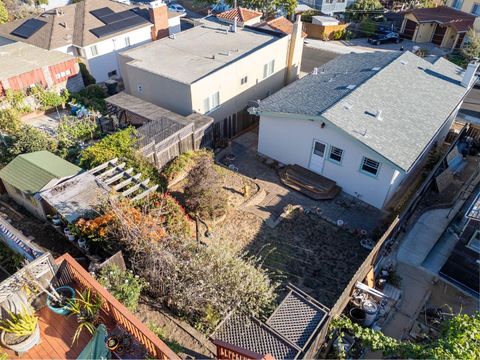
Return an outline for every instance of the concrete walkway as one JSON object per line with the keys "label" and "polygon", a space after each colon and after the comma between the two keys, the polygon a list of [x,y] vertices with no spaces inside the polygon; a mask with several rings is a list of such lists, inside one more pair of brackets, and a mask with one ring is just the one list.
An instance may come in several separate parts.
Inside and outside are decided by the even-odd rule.
{"label": "concrete walkway", "polygon": [[450,209],[436,209],[424,213],[405,237],[397,255],[397,260],[413,265],[420,266],[445,230],[452,219],[446,216],[450,213]]}

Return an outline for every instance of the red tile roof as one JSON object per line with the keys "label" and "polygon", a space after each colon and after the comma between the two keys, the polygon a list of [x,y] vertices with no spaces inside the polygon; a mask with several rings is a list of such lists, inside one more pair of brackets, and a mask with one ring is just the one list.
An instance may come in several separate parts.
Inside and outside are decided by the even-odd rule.
{"label": "red tile roof", "polygon": [[[286,34],[291,34],[293,30],[293,23],[289,20],[284,17],[280,17],[273,19],[266,22],[262,25],[266,25],[274,30],[276,30],[282,32]],[[302,36],[304,37],[308,36],[306,35],[308,34],[302,31]]]}
{"label": "red tile roof", "polygon": [[412,14],[416,17],[419,22],[436,22],[445,25],[449,25],[453,27],[457,32],[463,32],[468,31],[469,28],[473,27],[475,16],[471,14],[455,9],[445,6],[441,6],[433,8],[424,8],[414,9],[408,12]]}
{"label": "red tile roof", "polygon": [[217,17],[223,19],[229,20],[233,20],[236,18],[241,22],[245,22],[261,16],[262,16],[262,13],[257,11],[244,8],[240,7],[233,9],[217,14]]}

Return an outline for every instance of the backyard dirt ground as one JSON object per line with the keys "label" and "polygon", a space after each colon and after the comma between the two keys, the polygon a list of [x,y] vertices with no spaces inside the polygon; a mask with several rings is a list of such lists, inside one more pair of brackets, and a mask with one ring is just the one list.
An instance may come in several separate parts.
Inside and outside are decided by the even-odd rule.
{"label": "backyard dirt ground", "polygon": [[[266,221],[251,211],[258,187],[252,179],[224,168],[219,168],[224,180],[224,185],[230,206],[226,217],[214,224],[209,223],[211,235],[206,239],[204,225],[200,230],[201,240],[206,243],[215,242],[225,242],[239,250],[251,255],[260,257],[264,267],[271,271],[272,277],[285,283],[289,282],[300,288],[328,307],[333,305],[369,252],[361,246],[359,239],[346,230],[324,220],[313,212],[306,214],[301,207],[292,211],[276,225]],[[170,189],[172,194],[182,201],[183,197],[183,188],[187,180],[183,180]],[[244,184],[248,184],[251,190],[248,197],[243,196]]]}

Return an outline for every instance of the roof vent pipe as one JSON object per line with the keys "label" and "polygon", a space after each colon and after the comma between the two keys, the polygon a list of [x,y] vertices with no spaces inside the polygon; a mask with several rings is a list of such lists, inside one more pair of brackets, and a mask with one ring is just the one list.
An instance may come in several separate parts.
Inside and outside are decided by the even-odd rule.
{"label": "roof vent pipe", "polygon": [[236,33],[237,31],[237,16],[235,16],[234,19],[233,25],[232,32]]}
{"label": "roof vent pipe", "polygon": [[470,62],[467,67],[464,73],[463,78],[461,82],[461,85],[467,88],[470,88],[473,84],[476,78],[477,78],[476,73],[479,66],[479,64],[478,59],[474,59],[474,61]]}
{"label": "roof vent pipe", "polygon": [[377,110],[376,117],[377,120],[382,121],[383,121],[382,112],[382,110]]}

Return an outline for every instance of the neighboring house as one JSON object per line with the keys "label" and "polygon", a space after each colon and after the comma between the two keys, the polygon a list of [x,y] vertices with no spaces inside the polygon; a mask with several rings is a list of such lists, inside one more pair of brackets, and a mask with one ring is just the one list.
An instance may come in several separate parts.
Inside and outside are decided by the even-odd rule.
{"label": "neighboring house", "polygon": [[184,116],[194,113],[207,114],[215,119],[215,137],[230,137],[257,121],[245,111],[252,101],[262,99],[298,78],[303,47],[300,19],[295,25],[295,29],[292,35],[286,35],[276,32],[248,27],[240,27],[226,26],[214,18],[203,19],[202,24],[180,33],[175,38],[167,38],[121,53],[119,57],[120,67],[127,93]]}
{"label": "neighboring house", "polygon": [[260,116],[258,152],[283,164],[297,164],[336,182],[346,192],[378,208],[389,208],[388,202],[397,191],[406,188],[422,167],[431,149],[441,143],[448,132],[460,106],[475,80],[476,64],[470,64],[463,77],[461,68],[443,58],[439,58],[432,63],[409,52],[376,53],[343,55],[331,61],[261,102],[257,108],[249,110]]}
{"label": "neighboring house", "polygon": [[44,88],[50,88],[60,90],[66,88],[73,92],[81,90],[84,87],[82,78],[79,72],[79,67],[77,59],[74,56],[57,51],[51,51],[39,48],[35,46],[19,42],[9,44],[0,46],[0,96],[4,94],[6,89],[19,90],[25,90],[37,84],[41,84]]}
{"label": "neighboring house", "polygon": [[445,6],[441,6],[434,8],[422,8],[410,10],[405,14],[401,29],[404,38],[420,43],[430,42],[443,48],[454,49],[460,48],[469,29],[474,27],[475,16],[468,13]]}
{"label": "neighboring house", "polygon": [[470,13],[476,16],[480,16],[480,1],[470,0],[447,0],[445,4],[446,6],[468,13]]}
{"label": "neighboring house", "polygon": [[[291,35],[293,33],[294,25],[291,21],[286,18],[282,16],[276,18],[256,24],[255,27],[261,28],[278,32]],[[306,37],[308,35],[304,32],[302,32],[302,37]]]}
{"label": "neighboring house", "polygon": [[446,279],[463,290],[470,293],[478,298],[480,291],[480,276],[479,272],[480,254],[480,193],[479,191],[471,206],[465,215],[463,226],[459,239],[446,262],[441,269],[439,274]]}
{"label": "neighboring house", "polygon": [[315,9],[320,10],[323,14],[327,15],[331,15],[335,13],[345,12],[347,5],[347,0],[304,0],[301,2]]}
{"label": "neighboring house", "polygon": [[144,7],[135,7],[108,0],[85,0],[76,3],[51,10],[32,18],[15,20],[0,26],[0,37],[30,44],[48,50],[56,50],[82,58],[97,81],[101,82],[120,75],[117,60],[117,52],[167,36],[172,32],[179,31],[180,14],[168,11],[166,5],[158,1],[151,3],[148,9]]}
{"label": "neighboring house", "polygon": [[37,5],[45,11],[53,9],[59,7],[65,6],[70,4],[74,1],[70,0],[46,0],[46,4],[43,4]]}
{"label": "neighboring house", "polygon": [[0,178],[9,196],[20,205],[24,207],[34,215],[40,218],[45,218],[46,215],[40,199],[40,192],[53,187],[61,182],[74,176],[80,173],[82,169],[75,165],[47,151],[38,151],[36,152],[19,155],[13,160],[0,170]]}
{"label": "neighboring house", "polygon": [[220,21],[225,22],[230,24],[234,24],[234,20],[237,19],[237,26],[250,26],[259,23],[263,13],[256,11],[240,7],[238,7],[233,9],[226,11],[216,15],[216,16]]}

